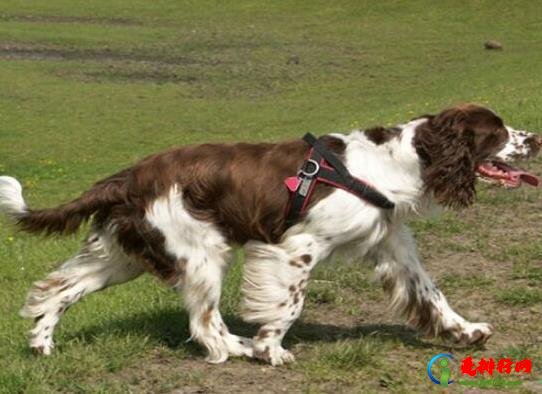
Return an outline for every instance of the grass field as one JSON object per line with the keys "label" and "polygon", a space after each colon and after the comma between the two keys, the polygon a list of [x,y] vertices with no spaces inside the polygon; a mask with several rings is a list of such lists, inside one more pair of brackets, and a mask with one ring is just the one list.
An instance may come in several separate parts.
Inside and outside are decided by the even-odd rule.
{"label": "grass field", "polygon": [[[243,2],[110,0],[76,1],[71,0],[29,1],[2,0],[0,7],[0,173],[15,176],[23,182],[28,203],[40,208],[72,199],[97,180],[152,152],[189,142],[246,140],[267,141],[298,137],[308,130],[316,134],[403,121],[457,102],[474,101],[491,106],[512,126],[542,132],[542,37],[540,4],[533,1],[349,1]],[[56,332],[56,353],[48,358],[35,358],[27,348],[25,334],[31,323],[17,316],[31,282],[40,279],[76,250],[81,237],[44,239],[16,232],[2,217],[0,231],[0,392],[177,392],[427,392],[436,388],[424,372],[431,355],[451,350],[443,342],[419,337],[386,312],[387,301],[362,264],[331,264],[319,266],[310,287],[306,310],[285,340],[298,359],[292,366],[273,368],[250,360],[232,359],[220,367],[204,364],[200,347],[188,342],[187,317],[180,307],[179,296],[149,276],[84,299],[65,316]],[[491,322],[497,331],[485,348],[453,349],[455,356],[532,358],[535,364],[532,374],[517,391],[542,393],[542,215],[540,190],[531,188],[507,191],[479,185],[478,204],[465,212],[446,212],[441,219],[420,219],[412,223],[428,269],[458,311],[470,319]],[[229,272],[221,308],[232,331],[249,334],[255,331],[236,317],[243,258],[241,253]],[[486,51],[482,45],[487,39],[502,41],[503,51]],[[542,174],[542,158],[525,166]]]}

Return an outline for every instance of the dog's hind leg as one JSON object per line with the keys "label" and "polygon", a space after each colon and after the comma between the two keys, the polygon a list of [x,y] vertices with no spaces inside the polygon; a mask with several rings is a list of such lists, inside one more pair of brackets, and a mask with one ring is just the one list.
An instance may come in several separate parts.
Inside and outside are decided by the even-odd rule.
{"label": "dog's hind leg", "polygon": [[164,240],[163,254],[168,256],[175,266],[174,277],[167,280],[177,289],[182,290],[185,304],[189,314],[191,338],[205,347],[208,351],[207,362],[218,363],[226,361],[229,355],[238,356],[252,356],[253,352],[251,340],[233,335],[228,330],[219,311],[219,307],[224,269],[229,259],[230,249],[221,233],[214,224],[196,219],[184,208],[180,189],[176,186],[171,189],[169,194],[156,200],[146,211],[146,219],[152,226],[154,231],[159,231]]}
{"label": "dog's hind leg", "polygon": [[21,316],[34,318],[36,325],[30,332],[29,345],[35,353],[49,355],[54,347],[53,336],[54,329],[60,318],[69,307],[86,295],[112,285],[126,282],[139,276],[144,271],[140,265],[125,254],[109,234],[103,231],[93,231],[86,241],[82,249],[73,257],[67,261],[57,270],[48,275],[44,280],[35,282],[29,292],[26,303],[21,312]]}
{"label": "dog's hind leg", "polygon": [[223,255],[207,251],[203,254],[197,253],[191,253],[189,257],[181,261],[185,268],[185,274],[182,280],[182,286],[185,305],[189,313],[191,338],[195,340],[206,348],[208,352],[207,361],[213,363],[220,363],[226,361],[229,355],[236,356],[244,356],[253,357],[252,340],[231,334],[223,320],[219,308],[219,304],[221,292],[222,273],[225,262]]}

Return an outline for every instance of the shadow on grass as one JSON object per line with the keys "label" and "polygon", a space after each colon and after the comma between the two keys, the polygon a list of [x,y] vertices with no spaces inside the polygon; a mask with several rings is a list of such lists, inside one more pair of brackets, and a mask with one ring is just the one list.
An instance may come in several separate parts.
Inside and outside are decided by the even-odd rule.
{"label": "shadow on grass", "polygon": [[[65,340],[77,339],[87,343],[91,343],[101,336],[107,335],[124,336],[132,334],[144,336],[155,342],[173,349],[183,348],[191,354],[200,356],[204,354],[200,346],[188,340],[190,336],[188,328],[188,316],[186,312],[175,309],[167,309],[144,314],[140,314],[92,326],[73,334],[66,334]],[[346,339],[355,339],[375,336],[384,341],[391,341],[400,342],[411,347],[420,348],[450,349],[444,345],[424,342],[416,331],[401,325],[393,324],[368,324],[351,327],[298,321],[289,331],[285,339],[285,346],[289,347],[298,343],[317,342],[333,342]],[[230,330],[234,334],[251,337],[256,334],[258,326],[246,323],[234,315],[225,315],[224,319]]]}

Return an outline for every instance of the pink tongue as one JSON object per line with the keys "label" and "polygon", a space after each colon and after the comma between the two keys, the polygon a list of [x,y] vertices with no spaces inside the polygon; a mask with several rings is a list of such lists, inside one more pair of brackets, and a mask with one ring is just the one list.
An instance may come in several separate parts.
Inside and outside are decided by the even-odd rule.
{"label": "pink tongue", "polygon": [[515,177],[519,177],[519,179],[535,187],[539,185],[539,181],[538,177],[535,176],[524,170],[520,169],[514,168],[503,163],[498,163],[500,164],[496,167],[502,167],[506,168],[507,172],[511,175]]}
{"label": "pink tongue", "polygon": [[518,171],[518,174],[521,180],[535,187],[539,185],[539,179],[535,176],[524,171]]}

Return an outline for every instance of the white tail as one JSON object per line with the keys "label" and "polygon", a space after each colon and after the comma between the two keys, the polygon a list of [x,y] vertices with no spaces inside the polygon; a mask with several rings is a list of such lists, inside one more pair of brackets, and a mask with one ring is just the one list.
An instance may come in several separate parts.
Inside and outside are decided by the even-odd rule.
{"label": "white tail", "polygon": [[7,176],[0,176],[0,210],[12,216],[18,216],[25,213],[27,209],[26,204],[23,198],[21,185],[15,178]]}

